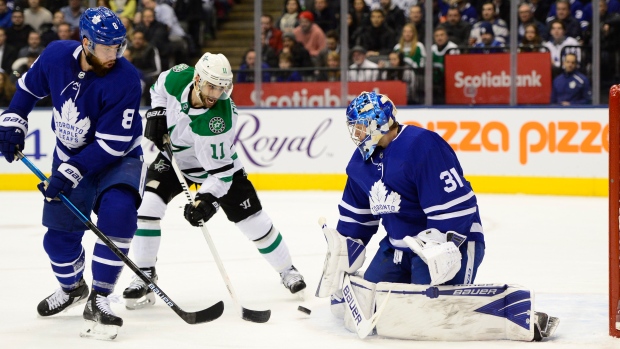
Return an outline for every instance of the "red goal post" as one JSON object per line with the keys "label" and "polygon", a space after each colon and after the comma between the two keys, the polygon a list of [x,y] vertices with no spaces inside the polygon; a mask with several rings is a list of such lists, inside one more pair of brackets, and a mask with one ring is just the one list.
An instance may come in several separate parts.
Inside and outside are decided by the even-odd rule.
{"label": "red goal post", "polygon": [[620,337],[620,223],[619,219],[620,213],[620,85],[611,86],[609,97],[609,332],[611,336]]}

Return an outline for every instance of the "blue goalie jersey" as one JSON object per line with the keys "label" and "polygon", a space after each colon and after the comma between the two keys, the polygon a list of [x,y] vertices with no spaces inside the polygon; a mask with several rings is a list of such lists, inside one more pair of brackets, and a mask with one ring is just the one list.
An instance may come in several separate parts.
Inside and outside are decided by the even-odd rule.
{"label": "blue goalie jersey", "polygon": [[25,118],[40,98],[50,95],[53,105],[52,127],[57,137],[56,148],[54,155],[55,161],[66,161],[70,160],[90,172],[99,170],[123,156],[139,157],[143,154],[140,146],[142,131],[142,121],[139,113],[141,89],[138,71],[124,58],[117,59],[115,66],[102,78],[91,71],[83,72],[79,63],[83,45],[76,41],[55,41],[49,44],[25,75],[19,79],[17,91],[6,112],[13,112]]}
{"label": "blue goalie jersey", "polygon": [[377,231],[380,223],[384,226],[392,246],[396,248],[406,250],[408,246],[401,240],[407,236],[414,236],[428,228],[435,228],[442,232],[455,231],[466,236],[469,241],[484,241],[483,233],[475,195],[470,185],[463,176],[463,172],[456,155],[451,147],[437,133],[413,126],[401,126],[401,130],[395,139],[384,149],[378,147],[369,160],[364,161],[359,151],[355,152],[346,169],[348,177],[342,200],[339,206],[340,218],[336,229],[343,235],[360,239],[366,244]]}

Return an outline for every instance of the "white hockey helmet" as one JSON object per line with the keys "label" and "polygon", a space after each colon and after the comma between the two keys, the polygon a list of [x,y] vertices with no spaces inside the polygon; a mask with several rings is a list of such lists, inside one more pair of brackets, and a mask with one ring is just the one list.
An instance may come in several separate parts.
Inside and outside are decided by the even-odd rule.
{"label": "white hockey helmet", "polygon": [[232,93],[233,85],[233,77],[231,65],[226,57],[222,54],[213,54],[207,51],[198,61],[195,66],[194,79],[198,76],[200,77],[198,84],[200,90],[207,82],[215,86],[222,87],[224,91],[219,99],[228,99]]}

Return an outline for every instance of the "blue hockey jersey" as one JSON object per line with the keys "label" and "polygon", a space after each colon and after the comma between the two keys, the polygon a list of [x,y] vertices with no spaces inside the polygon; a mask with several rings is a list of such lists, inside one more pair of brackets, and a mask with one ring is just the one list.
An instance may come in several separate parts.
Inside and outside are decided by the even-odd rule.
{"label": "blue hockey jersey", "polygon": [[401,130],[397,136],[385,149],[377,148],[369,160],[364,161],[359,151],[355,152],[346,169],[348,177],[342,200],[339,206],[340,218],[336,229],[343,235],[360,239],[366,244],[377,231],[381,221],[393,247],[405,250],[409,247],[401,240],[407,236],[415,236],[424,229],[435,228],[442,232],[455,231],[466,236],[470,241],[484,241],[482,227],[475,195],[468,181],[464,178],[462,169],[454,151],[437,133],[414,126],[402,126]]}
{"label": "blue hockey jersey", "polygon": [[82,52],[82,45],[76,41],[55,41],[49,44],[25,75],[19,79],[16,93],[5,113],[16,113],[26,119],[36,102],[43,97],[50,95],[53,103],[53,115],[51,124],[57,139],[54,155],[56,161],[72,161],[88,172],[92,171],[96,172],[124,156],[139,157],[143,154],[140,145],[142,134],[142,122],[139,112],[141,93],[141,86],[137,70],[124,58],[117,59],[115,66],[104,77],[99,77],[93,71],[83,72],[80,65],[80,56]]}

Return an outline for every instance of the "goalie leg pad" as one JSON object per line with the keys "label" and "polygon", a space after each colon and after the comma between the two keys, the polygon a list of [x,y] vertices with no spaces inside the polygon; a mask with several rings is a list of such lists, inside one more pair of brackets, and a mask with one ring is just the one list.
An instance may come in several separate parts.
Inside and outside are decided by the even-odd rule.
{"label": "goalie leg pad", "polygon": [[534,292],[517,285],[494,284],[474,285],[438,286],[386,283],[377,283],[375,302],[381,304],[391,289],[391,296],[376,326],[377,335],[401,339],[443,341],[511,340],[530,341],[534,340],[535,316],[532,306],[534,302]]}
{"label": "goalie leg pad", "polygon": [[[350,331],[356,333],[362,315],[365,319],[369,319],[374,314],[375,306],[375,289],[377,284],[367,281],[360,277],[356,276],[350,276],[351,289],[350,290],[345,287],[342,291],[344,306],[349,308],[350,310],[345,309],[344,320],[345,328]],[[352,293],[355,293],[355,297],[357,300],[357,304],[354,303]]]}
{"label": "goalie leg pad", "polygon": [[365,258],[365,248],[361,241],[342,236],[336,229],[329,228],[324,224],[322,229],[328,244],[328,249],[325,260],[322,275],[316,292],[316,296],[321,298],[330,296],[342,288],[343,281],[345,272],[351,274],[357,271],[363,265]]}

